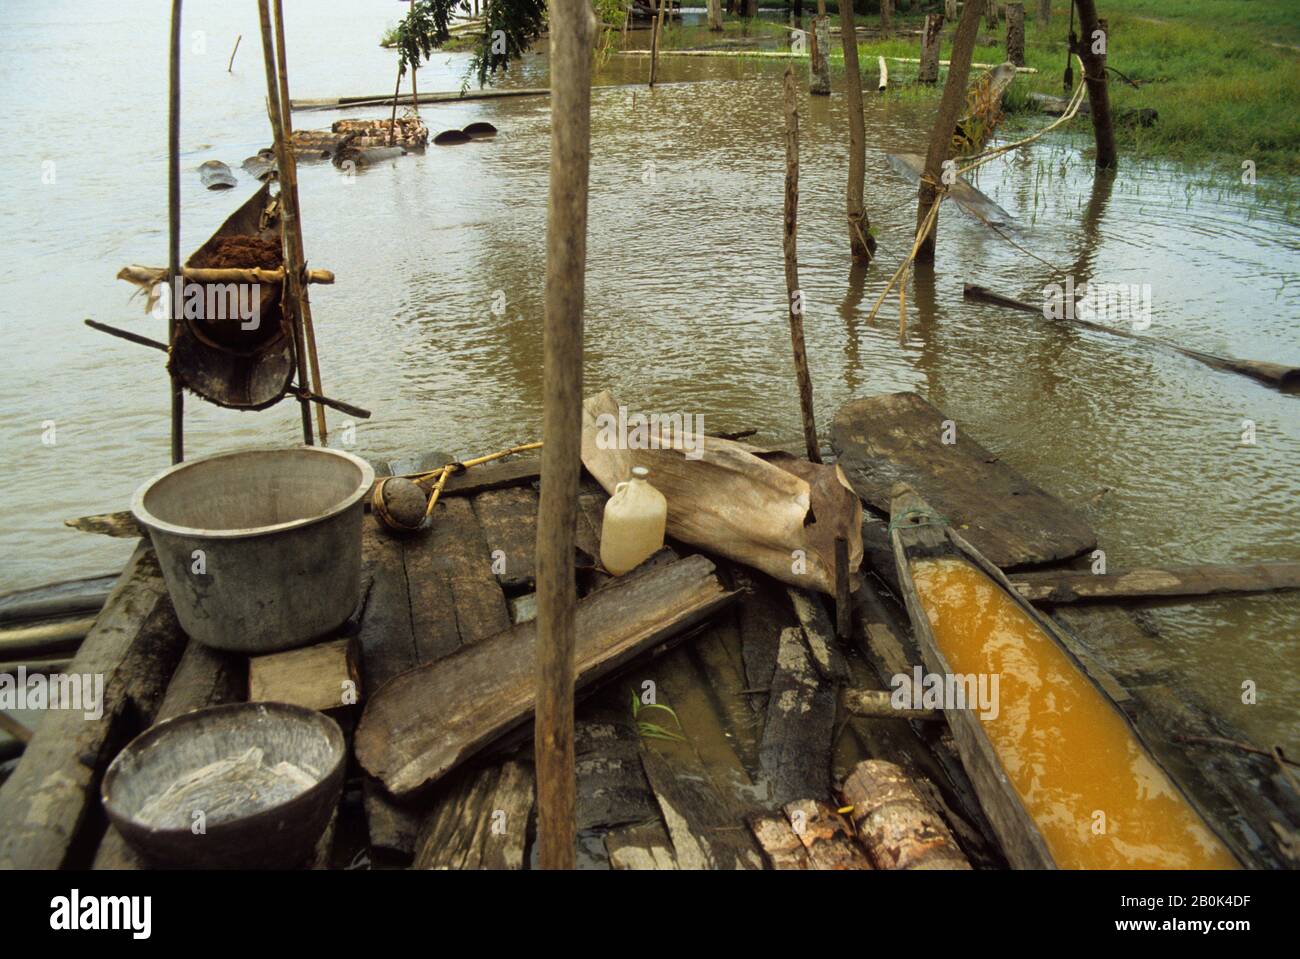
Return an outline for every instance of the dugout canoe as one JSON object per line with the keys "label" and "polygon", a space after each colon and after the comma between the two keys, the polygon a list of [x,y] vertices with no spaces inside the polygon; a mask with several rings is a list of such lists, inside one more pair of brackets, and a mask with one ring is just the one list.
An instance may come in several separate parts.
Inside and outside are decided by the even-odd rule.
{"label": "dugout canoe", "polygon": [[1231,838],[1223,834],[1153,755],[1123,707],[1128,694],[1050,620],[1019,595],[1001,571],[966,542],[910,486],[896,485],[891,506],[891,535],[902,593],[928,677],[999,676],[991,710],[946,707],[945,714],[964,766],[1011,866],[1018,868],[1235,868],[1249,861]]}

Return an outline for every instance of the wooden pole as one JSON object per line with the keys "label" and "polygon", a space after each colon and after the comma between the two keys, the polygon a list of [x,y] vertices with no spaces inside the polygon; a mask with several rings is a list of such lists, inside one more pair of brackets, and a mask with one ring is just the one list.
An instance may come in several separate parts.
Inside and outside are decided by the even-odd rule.
{"label": "wooden pole", "polygon": [[784,103],[786,164],[784,206],[784,260],[794,361],[798,383],[805,441],[808,459],[814,463],[821,463],[815,423],[811,378],[808,366],[803,327],[803,301],[799,283],[797,259],[798,165],[798,145],[799,127],[797,107],[797,87],[792,66],[787,66],[784,77]]}
{"label": "wooden pole", "polygon": [[[957,25],[948,73],[935,124],[932,133],[918,195],[917,233],[921,232],[929,217],[938,195],[937,185],[941,182],[943,162],[948,159],[959,113],[965,102],[972,57],[979,28],[980,6],[973,0],[968,0],[963,9]],[[938,219],[922,240],[915,256],[915,262],[933,262]]]}
{"label": "wooden pole", "polygon": [[947,21],[955,23],[958,17],[958,9],[957,0],[945,0],[944,9],[944,16]]}
{"label": "wooden pole", "polygon": [[839,4],[842,46],[845,60],[846,106],[849,122],[849,165],[846,204],[850,241],[851,256],[855,262],[869,263],[873,257],[876,244],[870,233],[870,225],[864,202],[865,154],[865,131],[861,74],[859,67],[855,20],[851,1],[845,0]]}
{"label": "wooden pole", "polygon": [[538,806],[539,865],[546,869],[572,869],[576,861],[576,783],[573,733],[574,713],[574,619],[576,599],[574,547],[581,444],[583,369],[583,329],[590,138],[591,54],[597,27],[589,0],[550,0],[551,146],[543,355],[543,442],[536,552],[538,688],[534,740]]}
{"label": "wooden pole", "polygon": [[[415,117],[419,117],[419,108],[417,81],[418,64],[412,64],[411,70],[412,74],[412,89],[413,113]],[[410,9],[412,15],[414,12],[415,0],[410,0]]]}
{"label": "wooden pole", "polygon": [[390,117],[390,128],[388,140],[388,146],[393,146],[395,139],[395,122],[402,75],[402,68],[401,55],[399,51],[399,58],[397,78],[393,98],[392,109]]}
{"label": "wooden pole", "polygon": [[[289,232],[290,220],[284,219],[287,237],[295,248],[295,260],[300,277],[305,265],[305,253],[301,221],[301,208],[298,187],[295,155],[291,147],[288,152],[288,167],[280,167],[282,191],[287,190],[291,194],[293,211],[292,232]],[[285,141],[291,145],[293,132],[287,76],[287,58],[282,7],[282,0],[275,0],[274,21],[280,101],[282,105],[283,134]],[[310,390],[319,396],[324,393],[307,284],[299,283],[299,309],[296,314],[302,325],[302,332],[311,378]],[[317,430],[322,445],[328,445],[328,436],[325,408],[322,404],[316,404]]]}
{"label": "wooden pole", "polygon": [[1008,3],[1006,9],[1006,48],[1007,60],[1017,66],[1025,66],[1025,19],[1024,6],[1022,2]]}
{"label": "wooden pole", "polygon": [[[893,0],[879,0],[881,33],[883,37],[890,37],[892,30],[892,22]],[[845,0],[845,2],[851,2],[851,0]]]}
{"label": "wooden pole", "polygon": [[[267,88],[268,113],[272,128],[278,170],[280,174],[281,225],[283,230],[286,277],[290,303],[296,314],[302,302],[301,279],[301,264],[297,259],[295,247],[290,239],[296,226],[296,211],[293,204],[292,190],[287,186],[292,180],[291,165],[293,161],[292,150],[286,139],[281,107],[269,6],[269,0],[259,0],[259,10]],[[295,346],[299,387],[306,389],[308,383],[305,347],[299,314],[295,315],[291,324]],[[314,444],[309,401],[299,395],[304,442],[308,446]]]}
{"label": "wooden pole", "polygon": [[1106,21],[1098,19],[1094,0],[1075,0],[1079,15],[1082,33],[1076,51],[1083,63],[1096,144],[1096,166],[1101,169],[1113,168],[1118,164],[1110,110],[1106,72],[1106,47],[1109,41],[1109,33]]}
{"label": "wooden pole", "polygon": [[996,30],[998,25],[998,0],[985,0],[986,20],[987,25],[990,30]]}
{"label": "wooden pole", "polygon": [[[178,285],[180,274],[180,183],[179,160],[180,87],[180,53],[182,10],[182,0],[173,0],[170,43],[169,90],[169,156],[168,179],[169,231],[168,260],[168,289],[171,310],[168,327],[168,343],[175,344],[181,313],[181,291]],[[183,422],[184,399],[181,381],[173,370],[170,374],[171,458],[174,465],[184,459]]]}
{"label": "wooden pole", "polygon": [[[811,73],[810,94],[829,96],[831,91],[829,56],[829,22],[824,13],[820,13],[813,20],[810,36],[812,42],[810,53],[810,67]],[[824,8],[824,0],[820,1]]]}
{"label": "wooden pole", "polygon": [[228,73],[232,73],[233,63],[242,39],[242,34],[238,34],[237,38],[228,63]]}
{"label": "wooden pole", "polygon": [[943,14],[928,14],[923,29],[918,83],[933,84],[938,83],[940,44],[944,19]]}
{"label": "wooden pole", "polygon": [[[720,32],[724,30],[722,16],[721,0],[707,0],[708,24],[708,29],[713,32]],[[631,7],[629,5],[629,17]]]}
{"label": "wooden pole", "polygon": [[663,13],[666,0],[658,0],[656,17],[652,24],[652,35],[651,58],[649,81],[649,87],[653,88],[657,75],[657,65],[658,51],[663,21]]}
{"label": "wooden pole", "polygon": [[1040,28],[1045,28],[1050,24],[1051,14],[1052,0],[1038,0],[1037,7],[1037,23]]}

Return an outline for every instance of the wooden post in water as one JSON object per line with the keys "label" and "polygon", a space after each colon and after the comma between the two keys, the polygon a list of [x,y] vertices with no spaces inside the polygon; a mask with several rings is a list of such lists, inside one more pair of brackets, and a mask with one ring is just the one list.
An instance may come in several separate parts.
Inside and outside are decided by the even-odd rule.
{"label": "wooden post in water", "polygon": [[[296,209],[293,199],[292,148],[287,139],[282,115],[275,54],[268,0],[259,0],[259,9],[267,87],[267,102],[280,180],[280,198],[285,274],[285,282],[294,316],[291,324],[296,354],[298,385],[305,390],[309,389],[306,354],[300,311],[302,302],[302,264],[297,255],[298,248],[291,239],[298,228]],[[314,445],[309,401],[300,395],[304,444]]]}
{"label": "wooden post in water", "polygon": [[[168,289],[170,309],[168,328],[168,343],[174,345],[181,314],[181,291],[178,286],[178,280],[181,276],[180,255],[180,192],[179,149],[180,95],[180,46],[182,11],[182,0],[173,0],[171,19],[169,75],[168,188],[169,224],[168,251]],[[172,464],[183,461],[183,421],[184,399],[181,381],[173,370],[170,374],[170,439]]]}
{"label": "wooden post in water", "polygon": [[550,0],[551,147],[544,332],[543,441],[536,552],[537,644],[537,696],[534,743],[537,790],[539,862],[543,869],[572,869],[576,860],[574,724],[574,620],[576,600],[574,549],[581,443],[583,371],[583,329],[590,137],[591,59],[596,23],[589,0]]}
{"label": "wooden post in water", "polygon": [[[274,21],[280,101],[282,107],[283,135],[290,148],[288,152],[288,167],[280,167],[281,189],[291,194],[293,214],[293,232],[286,237],[294,245],[294,258],[301,270],[306,264],[301,224],[301,208],[297,181],[296,156],[292,148],[292,123],[287,75],[287,59],[282,7],[282,0],[275,0]],[[299,283],[300,295],[296,319],[300,319],[311,379],[311,389],[318,396],[324,395],[307,283]],[[322,445],[328,445],[328,432],[324,405],[316,404],[318,434]],[[285,219],[286,229],[290,222]]]}
{"label": "wooden post in water", "polygon": [[799,284],[797,258],[798,162],[798,135],[797,87],[792,66],[787,66],[784,77],[784,103],[786,164],[784,204],[784,236],[783,240],[785,271],[794,361],[798,383],[804,435],[808,459],[815,463],[821,463],[814,414],[811,377],[808,366],[803,327],[803,298]]}
{"label": "wooden post in water", "polygon": [[918,82],[926,84],[938,83],[940,44],[944,19],[943,14],[927,14],[923,30]]}
{"label": "wooden post in water", "polygon": [[1024,4],[1020,2],[1007,3],[1006,10],[1006,59],[1017,66],[1025,66],[1025,21]]}
{"label": "wooden post in water", "polygon": [[[724,29],[723,25],[721,0],[707,0],[708,29],[713,32],[720,32]],[[629,4],[629,18],[631,8]]]}
{"label": "wooden post in water", "polygon": [[1082,60],[1096,144],[1096,167],[1103,169],[1115,168],[1117,159],[1106,77],[1106,62],[1109,33],[1106,21],[1098,19],[1094,0],[1075,0],[1079,15],[1082,33],[1075,51]]}
{"label": "wooden post in water", "polygon": [[657,57],[664,16],[664,6],[667,0],[658,0],[656,16],[652,22],[652,39],[650,72],[648,86],[652,89],[656,81],[657,73]]}
{"label": "wooden post in water", "polygon": [[[965,102],[971,62],[979,27],[980,8],[976,0],[968,0],[962,11],[957,27],[946,81],[934,127],[932,132],[918,194],[917,232],[921,230],[938,196],[937,186],[941,183],[943,161],[948,159],[959,113]],[[921,243],[915,258],[915,262],[933,262],[938,222]]]}
{"label": "wooden post in water", "polygon": [[[411,64],[412,80],[413,112],[415,117],[419,118],[419,109],[417,79],[418,64]],[[415,0],[410,0],[410,11],[413,15],[415,6]]]}
{"label": "wooden post in water", "polygon": [[1052,0],[1038,0],[1037,7],[1037,23],[1040,28],[1045,28],[1050,24]]}
{"label": "wooden post in water", "polygon": [[810,61],[811,73],[810,94],[830,96],[831,90],[829,56],[829,23],[825,10],[825,0],[818,0],[818,13],[813,21],[810,35],[812,43]]}
{"label": "wooden post in water", "polygon": [[874,255],[876,243],[870,232],[870,222],[865,210],[864,197],[865,155],[865,132],[861,75],[859,66],[855,22],[851,0],[842,0],[839,4],[843,48],[845,61],[846,105],[849,123],[849,163],[846,202],[846,210],[850,239],[851,256],[855,262],[869,263]]}

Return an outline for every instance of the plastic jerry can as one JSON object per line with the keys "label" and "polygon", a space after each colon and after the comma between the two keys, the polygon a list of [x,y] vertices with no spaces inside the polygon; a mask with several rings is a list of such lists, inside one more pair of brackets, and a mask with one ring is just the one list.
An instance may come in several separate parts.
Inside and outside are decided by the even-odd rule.
{"label": "plastic jerry can", "polygon": [[600,556],[602,564],[607,571],[617,576],[627,573],[658,551],[664,544],[667,508],[666,498],[647,481],[649,470],[643,467],[633,467],[631,480],[616,484],[614,493],[605,505],[601,533]]}

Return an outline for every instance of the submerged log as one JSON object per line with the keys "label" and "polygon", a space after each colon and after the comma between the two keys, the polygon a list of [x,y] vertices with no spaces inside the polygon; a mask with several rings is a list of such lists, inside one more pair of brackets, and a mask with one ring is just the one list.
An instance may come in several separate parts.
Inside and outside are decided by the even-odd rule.
{"label": "submerged log", "polygon": [[940,815],[931,808],[921,793],[900,767],[892,763],[876,760],[867,760],[858,764],[846,780],[841,791],[845,803],[854,806],[851,815],[859,839],[866,848],[877,868],[893,870],[938,869],[970,870],[970,865]]}
{"label": "submerged log", "polygon": [[[537,630],[534,622],[524,623],[463,649],[435,664],[428,664],[406,672],[372,695],[355,736],[359,762],[397,796],[406,795],[440,777],[487,743],[530,718],[535,702],[536,678],[533,667]],[[576,667],[578,687],[590,685],[638,655],[664,644],[719,609],[735,596],[719,583],[712,562],[695,555],[669,565],[636,572],[585,598],[576,608]]]}
{"label": "submerged log", "polygon": [[1017,573],[1010,577],[1019,594],[1036,603],[1050,604],[1158,597],[1189,597],[1236,593],[1281,591],[1300,588],[1300,562],[1270,562],[1272,563],[1208,565],[1156,568],[1139,568],[1099,574],[1076,570],[1058,570]]}
{"label": "submerged log", "polygon": [[[1052,322],[1065,322],[1092,330],[1123,337],[1174,351],[1214,368],[1247,376],[1280,389],[1289,389],[1300,385],[1300,368],[1262,361],[1220,356],[1184,347],[1163,338],[1141,334],[1079,318],[1063,317]],[[964,285],[964,297],[1046,317],[1045,307],[1000,294],[978,285],[968,283]]]}

